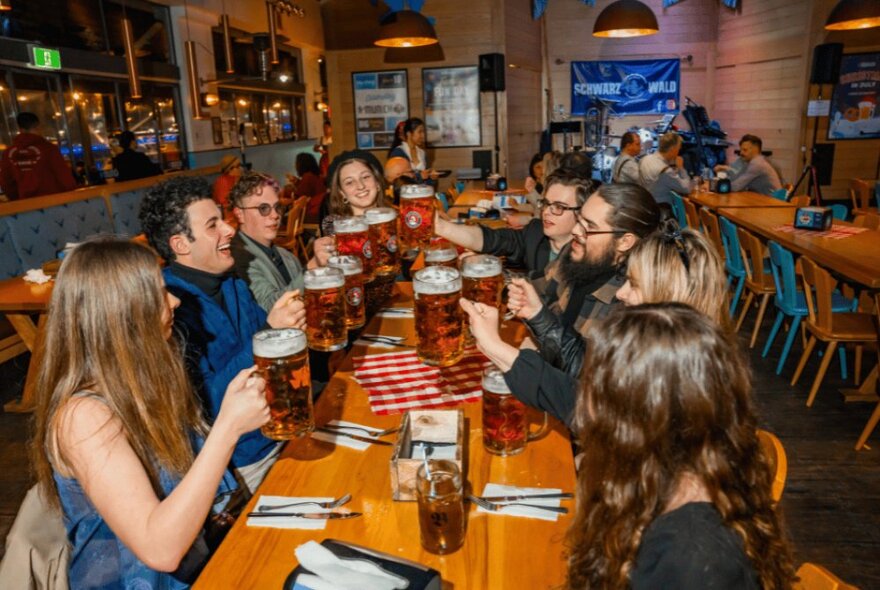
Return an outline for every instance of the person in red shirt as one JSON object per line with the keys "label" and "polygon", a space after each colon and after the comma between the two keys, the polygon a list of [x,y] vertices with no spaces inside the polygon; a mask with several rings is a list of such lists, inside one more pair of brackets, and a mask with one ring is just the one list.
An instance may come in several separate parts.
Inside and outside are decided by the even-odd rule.
{"label": "person in red shirt", "polygon": [[71,168],[61,154],[58,146],[50,142],[36,132],[40,124],[39,119],[35,114],[28,112],[20,112],[16,119],[20,132],[13,141],[11,147],[5,151],[0,162],[0,186],[3,192],[11,200],[22,199],[74,190],[77,186]]}
{"label": "person in red shirt", "polygon": [[317,223],[321,204],[325,197],[326,191],[325,182],[321,176],[318,162],[310,153],[302,152],[297,155],[295,162],[296,177],[288,175],[288,180],[292,188],[293,196],[298,197],[305,196],[309,197],[306,214],[306,223]]}
{"label": "person in red shirt", "polygon": [[226,155],[221,159],[220,166],[220,175],[216,180],[213,187],[213,199],[221,208],[224,214],[229,213],[231,209],[228,199],[228,195],[232,187],[238,180],[242,172],[242,164],[240,159],[233,155]]}

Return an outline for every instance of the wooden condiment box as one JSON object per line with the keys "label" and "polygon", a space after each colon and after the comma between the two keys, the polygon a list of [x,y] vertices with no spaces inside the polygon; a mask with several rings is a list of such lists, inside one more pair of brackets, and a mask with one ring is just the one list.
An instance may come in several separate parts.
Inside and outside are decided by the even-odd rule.
{"label": "wooden condiment box", "polygon": [[[400,433],[390,463],[392,498],[397,501],[416,501],[416,478],[418,469],[423,463],[423,457],[419,454],[413,458],[413,427],[416,422],[416,431],[431,427],[426,424],[434,419],[439,425],[453,423],[456,431],[433,442],[456,442],[455,459],[450,458],[458,467],[464,481],[463,459],[467,437],[463,410],[415,410],[407,412],[402,420]],[[437,458],[429,455],[429,459]]]}

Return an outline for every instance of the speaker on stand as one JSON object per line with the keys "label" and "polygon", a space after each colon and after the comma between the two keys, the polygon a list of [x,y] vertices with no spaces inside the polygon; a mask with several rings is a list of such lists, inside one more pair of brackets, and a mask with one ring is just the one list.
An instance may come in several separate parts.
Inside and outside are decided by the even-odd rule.
{"label": "speaker on stand", "polygon": [[[843,52],[843,43],[827,43],[818,45],[814,48],[811,68],[810,83],[819,85],[818,96],[820,102],[823,97],[823,85],[828,84],[834,85],[838,83]],[[823,144],[821,151],[817,147],[819,115],[814,117],[813,135],[810,153],[810,162],[808,166],[812,173],[805,169],[798,183],[806,176],[807,180],[807,193],[810,194],[814,184],[817,198],[816,204],[821,205],[822,198],[820,184],[820,178],[830,184],[830,171],[833,166],[833,144]],[[817,168],[821,168],[822,174],[817,176]]]}
{"label": "speaker on stand", "polygon": [[495,172],[500,172],[500,152],[498,98],[498,92],[503,92],[505,89],[505,64],[504,55],[499,53],[481,54],[478,59],[479,83],[480,92],[493,92],[494,98],[495,140]]}

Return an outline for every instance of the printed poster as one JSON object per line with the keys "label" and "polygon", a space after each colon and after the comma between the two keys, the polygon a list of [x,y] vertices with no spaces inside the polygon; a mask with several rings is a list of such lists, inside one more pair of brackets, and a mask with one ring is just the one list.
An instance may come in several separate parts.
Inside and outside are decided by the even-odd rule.
{"label": "printed poster", "polygon": [[393,142],[395,128],[398,123],[409,118],[407,79],[407,70],[392,70],[390,71],[362,72],[352,74],[356,130],[356,141],[358,149],[388,149]]}
{"label": "printed poster", "polygon": [[880,110],[877,105],[880,100],[880,52],[868,53],[844,55],[841,64],[839,81],[834,90],[828,129],[828,140],[852,139],[880,139]]}
{"label": "printed poster", "polygon": [[426,68],[422,70],[426,134],[427,146],[434,147],[481,146],[481,136],[480,97],[478,68],[473,66],[442,68]]}

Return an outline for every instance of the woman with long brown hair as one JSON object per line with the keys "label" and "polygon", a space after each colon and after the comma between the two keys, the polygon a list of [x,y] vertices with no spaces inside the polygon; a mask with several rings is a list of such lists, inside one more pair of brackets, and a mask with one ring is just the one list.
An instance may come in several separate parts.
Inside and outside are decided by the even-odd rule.
{"label": "woman with long brown hair", "polygon": [[49,308],[43,358],[37,383],[36,432],[33,453],[38,478],[46,500],[62,510],[72,550],[69,574],[72,588],[113,587],[186,588],[181,578],[193,574],[193,563],[178,571],[183,558],[195,559],[192,546],[201,531],[221,483],[230,484],[226,469],[239,436],[260,427],[269,417],[262,380],[253,374],[254,368],[242,371],[230,382],[223,404],[209,434],[185,372],[181,352],[171,339],[174,310],[180,301],[165,290],[155,254],[143,246],[123,240],[105,239],[82,243],[67,256],[59,272]]}
{"label": "woman with long brown hair", "polygon": [[594,327],[585,360],[575,418],[583,455],[579,468],[577,513],[568,534],[569,558],[568,589],[643,588],[788,589],[794,577],[793,563],[771,495],[772,473],[758,443],[747,364],[732,335],[705,315],[682,303],[642,305],[619,310]]}
{"label": "woman with long brown hair", "polygon": [[360,150],[352,150],[343,153],[334,158],[329,167],[328,174],[329,198],[325,199],[321,211],[321,225],[324,235],[329,234],[333,219],[342,216],[361,216],[368,208],[384,206],[385,192],[386,186],[381,164],[371,153]]}

